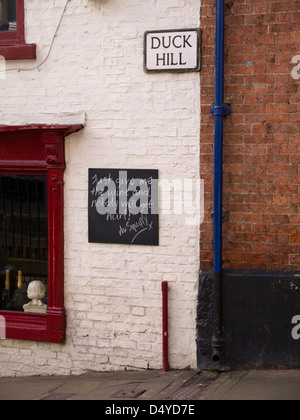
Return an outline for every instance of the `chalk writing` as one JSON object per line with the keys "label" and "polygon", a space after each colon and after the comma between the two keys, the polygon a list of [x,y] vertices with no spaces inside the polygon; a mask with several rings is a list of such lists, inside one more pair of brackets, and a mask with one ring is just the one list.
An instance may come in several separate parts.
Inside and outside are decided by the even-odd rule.
{"label": "chalk writing", "polygon": [[106,169],[90,169],[89,174],[89,241],[99,243],[114,243],[148,245],[158,245],[158,171],[154,170],[128,170]]}

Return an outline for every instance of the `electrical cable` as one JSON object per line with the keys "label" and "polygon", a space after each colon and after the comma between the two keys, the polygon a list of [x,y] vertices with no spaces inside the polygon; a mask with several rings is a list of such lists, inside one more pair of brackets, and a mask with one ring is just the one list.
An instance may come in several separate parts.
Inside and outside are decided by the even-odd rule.
{"label": "electrical cable", "polygon": [[26,71],[33,71],[39,69],[48,59],[51,53],[54,43],[56,37],[61,26],[65,13],[67,9],[68,3],[72,0],[66,0],[66,3],[63,10],[59,21],[55,32],[53,37],[52,38],[47,55],[46,56],[40,64],[32,68],[27,68],[29,69],[23,68],[18,68],[10,69],[6,70],[6,72],[10,72],[15,71],[19,72]]}

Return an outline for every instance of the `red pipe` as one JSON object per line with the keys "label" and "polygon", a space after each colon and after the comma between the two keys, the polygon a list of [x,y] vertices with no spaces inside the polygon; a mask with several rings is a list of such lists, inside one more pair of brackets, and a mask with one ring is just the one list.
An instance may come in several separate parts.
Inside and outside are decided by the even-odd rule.
{"label": "red pipe", "polygon": [[163,370],[164,372],[168,372],[169,368],[168,355],[168,334],[169,336],[168,327],[168,282],[162,282],[163,307]]}

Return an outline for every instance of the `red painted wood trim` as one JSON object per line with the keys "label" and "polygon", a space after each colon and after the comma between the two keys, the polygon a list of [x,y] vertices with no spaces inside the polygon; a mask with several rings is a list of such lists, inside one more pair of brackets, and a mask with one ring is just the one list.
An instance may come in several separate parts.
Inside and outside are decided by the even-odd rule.
{"label": "red painted wood trim", "polygon": [[[0,315],[4,316],[7,328],[6,333],[6,338],[61,343],[65,342],[66,312],[64,306],[64,238],[63,223],[64,217],[63,210],[64,206],[63,185],[63,179],[65,167],[64,142],[64,137],[83,128],[82,125],[56,125],[51,126],[45,125],[33,125],[12,127],[4,126],[0,127],[0,173],[29,174],[37,173],[47,175],[48,225],[48,309],[47,314],[30,314],[19,312],[0,311]],[[7,161],[4,156],[8,156]],[[15,160],[11,158],[15,155]]]}
{"label": "red painted wood trim", "polygon": [[16,3],[17,31],[8,31],[0,32],[0,55],[4,57],[6,61],[7,60],[36,60],[36,44],[25,44],[25,19],[24,0],[17,0]]}
{"label": "red painted wood trim", "polygon": [[25,13],[24,0],[16,0],[16,4],[17,24],[17,35],[18,43],[23,44],[25,44]]}
{"label": "red painted wood trim", "polygon": [[35,60],[36,58],[36,44],[14,44],[16,45],[4,46],[0,46],[0,55],[4,57],[6,61],[15,60]]}
{"label": "red painted wood trim", "polygon": [[49,314],[45,315],[33,314],[28,314],[16,312],[2,311],[1,315],[5,317],[6,323],[6,337],[12,339],[46,342],[63,343],[65,340],[65,327],[56,329],[49,326],[48,320]]}
{"label": "red painted wood trim", "polygon": [[29,124],[27,125],[14,126],[8,125],[10,126],[4,125],[0,126],[0,132],[4,133],[7,132],[12,132],[12,133],[24,131],[35,131],[33,132],[46,131],[50,132],[53,131],[59,133],[65,137],[71,134],[79,131],[84,128],[82,124],[69,124],[59,125],[33,124]]}

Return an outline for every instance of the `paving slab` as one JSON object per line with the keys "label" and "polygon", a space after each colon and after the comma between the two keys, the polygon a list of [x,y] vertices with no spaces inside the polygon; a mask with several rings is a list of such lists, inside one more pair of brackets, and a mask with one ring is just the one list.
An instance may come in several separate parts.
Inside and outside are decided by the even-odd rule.
{"label": "paving slab", "polygon": [[110,378],[106,383],[85,394],[77,394],[69,398],[72,400],[105,400],[109,401],[126,400],[130,399],[130,394],[134,395],[137,394],[137,397],[131,398],[135,400],[161,400],[165,399],[175,391],[181,387],[192,378],[197,372],[170,371],[166,373],[162,372],[149,372],[147,375],[144,371],[140,376],[137,372],[117,375],[113,378]]}
{"label": "paving slab", "polygon": [[0,378],[0,400],[5,401],[20,400],[24,400],[41,399],[45,394],[47,395],[55,391],[59,387],[67,383],[69,379],[66,377],[49,377],[45,378],[37,377],[29,377],[27,378]]}
{"label": "paving slab", "polygon": [[285,400],[300,400],[300,370],[255,370],[251,371],[237,371],[224,373],[197,398],[199,400]]}
{"label": "paving slab", "polygon": [[74,394],[82,395],[86,394],[100,387],[105,387],[106,383],[110,381],[110,378],[105,376],[100,378],[93,375],[82,375],[84,376],[70,378],[67,382],[55,389],[55,393],[69,394],[76,395]]}

